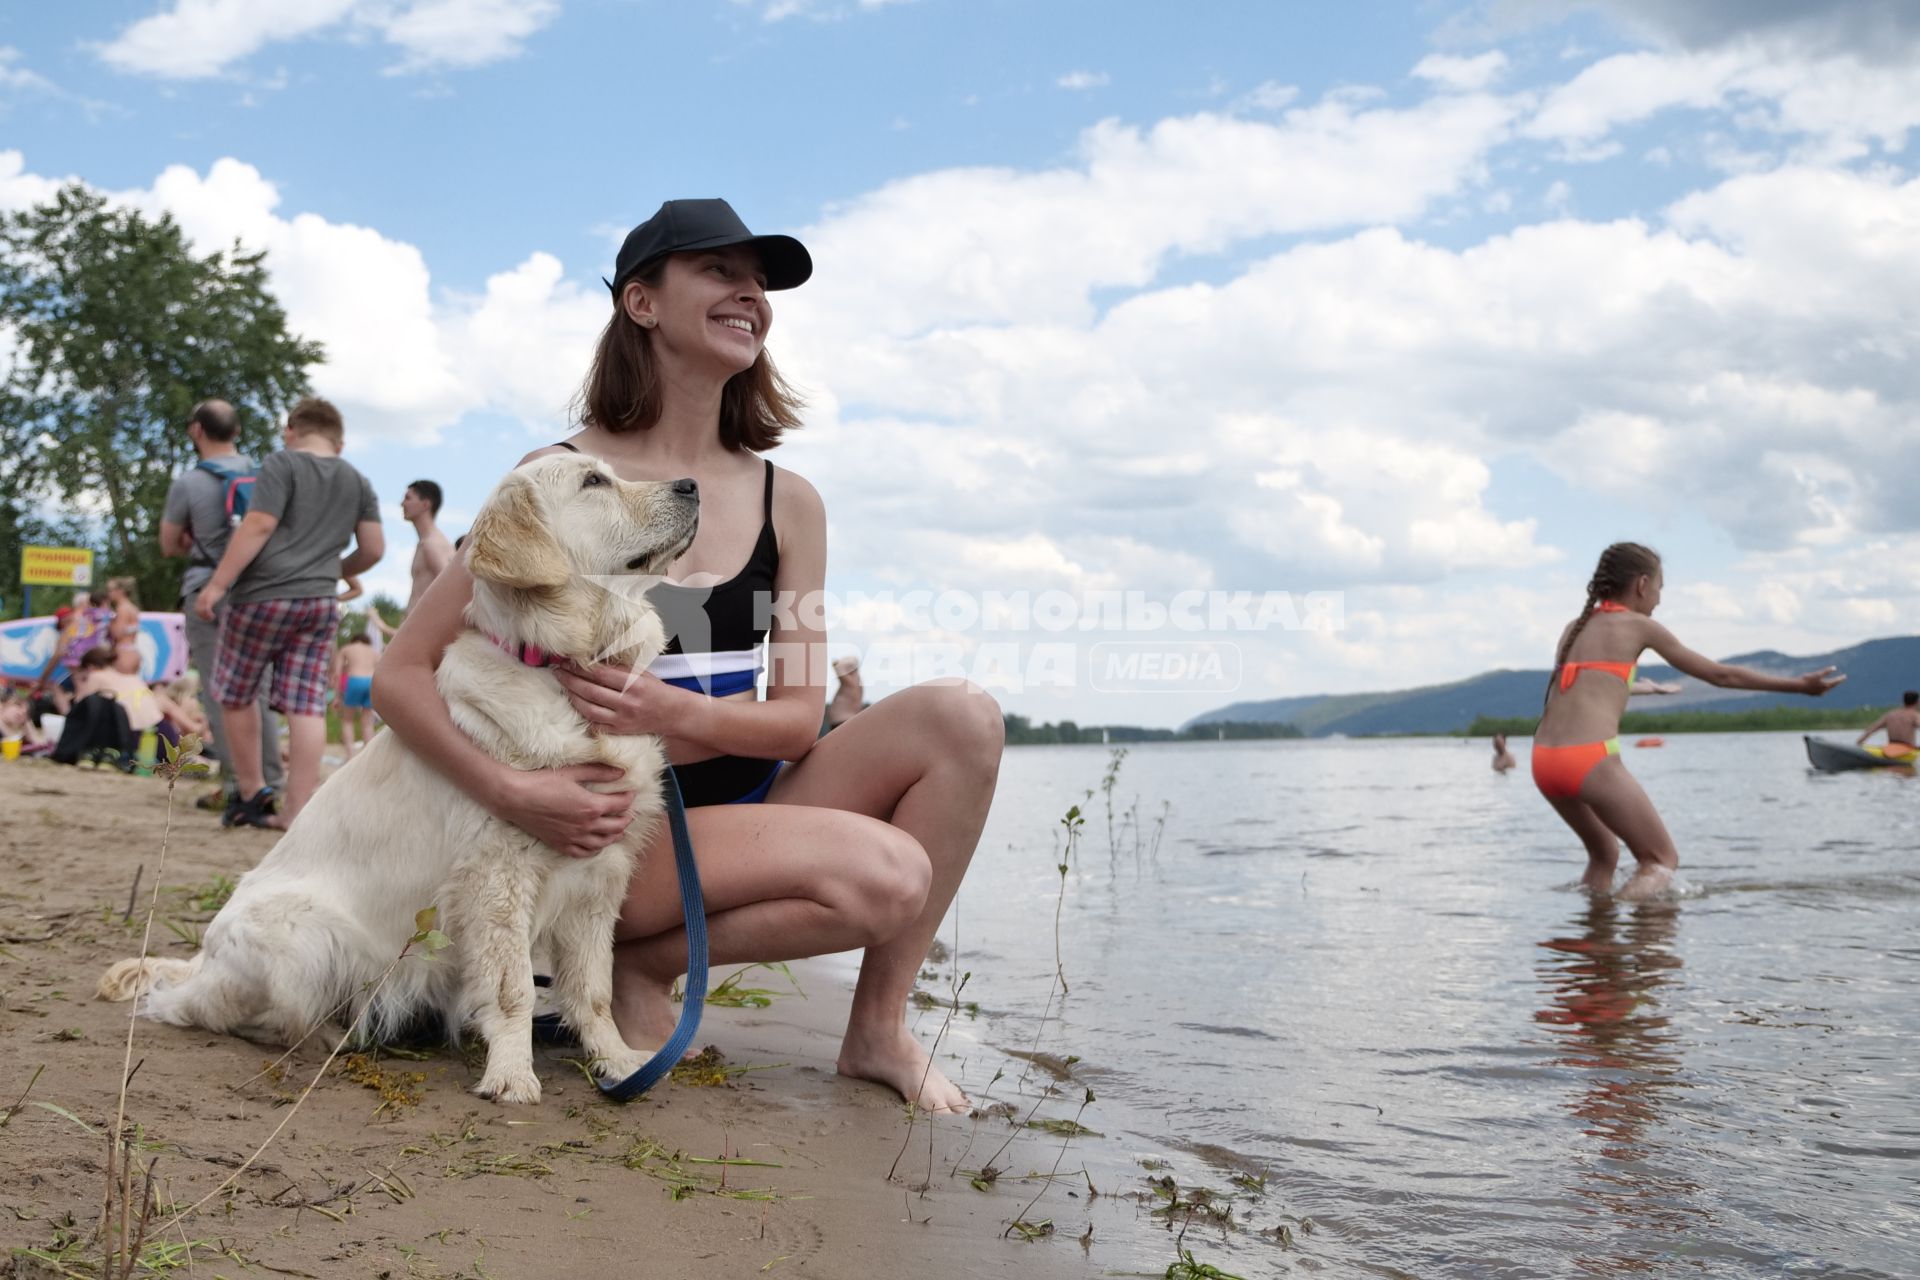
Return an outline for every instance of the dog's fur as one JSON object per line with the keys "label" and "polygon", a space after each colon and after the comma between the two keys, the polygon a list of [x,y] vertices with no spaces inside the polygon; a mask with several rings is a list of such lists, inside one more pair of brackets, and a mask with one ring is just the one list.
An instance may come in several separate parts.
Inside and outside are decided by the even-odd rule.
{"label": "dog's fur", "polygon": [[[475,1092],[503,1101],[537,1102],[541,1089],[532,1065],[533,948],[540,945],[554,963],[553,1002],[605,1079],[625,1078],[647,1057],[625,1045],[610,1016],[612,932],[631,872],[663,809],[658,740],[591,733],[550,670],[526,666],[515,656],[523,643],[581,662],[646,666],[665,645],[664,633],[634,573],[660,574],[692,542],[698,499],[667,484],[626,484],[592,458],[556,455],[533,461],[499,483],[473,526],[465,551],[474,586],[469,623],[439,663],[437,685],[458,727],[493,757],[524,771],[598,761],[622,767],[636,796],[627,838],[592,858],[566,858],[490,815],[390,732],[382,733],[326,783],[262,862],[243,877],[192,959],[122,960],[99,983],[103,999],[141,998],[140,1013],[159,1021],[291,1045],[337,1014],[377,1041],[401,1033],[425,1015],[438,1015],[453,1034],[473,1026],[488,1044],[487,1068]],[[416,931],[415,913],[429,905],[453,944],[432,958],[409,955],[368,1001],[377,982]]]}

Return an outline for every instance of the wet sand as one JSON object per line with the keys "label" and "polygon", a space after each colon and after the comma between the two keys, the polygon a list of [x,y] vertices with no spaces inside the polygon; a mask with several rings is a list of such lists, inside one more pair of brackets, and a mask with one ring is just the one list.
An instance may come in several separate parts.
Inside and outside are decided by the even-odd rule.
{"label": "wet sand", "polygon": [[[904,1105],[880,1087],[837,1077],[832,1063],[849,996],[839,964],[795,966],[807,998],[784,996],[767,1009],[707,1009],[700,1039],[746,1072],[717,1087],[671,1083],[625,1107],[603,1101],[561,1048],[538,1052],[545,1098],[533,1107],[500,1107],[470,1094],[478,1069],[454,1050],[435,1047],[419,1060],[382,1056],[358,1083],[336,1063],[265,1152],[218,1199],[166,1234],[174,1242],[197,1241],[195,1272],[322,1276],[959,1276],[1099,1275],[1098,1263],[1065,1238],[1034,1246],[1002,1238],[1024,1195],[982,1195],[951,1171],[969,1141],[991,1152],[1009,1133],[1007,1120],[951,1118],[917,1128],[893,1181],[887,1177],[907,1134]],[[166,805],[165,782],[27,761],[0,767],[0,1108],[30,1093],[0,1132],[0,1244],[48,1250],[72,1228],[89,1237],[100,1215],[104,1155],[126,1043],[128,1006],[94,1000],[93,986],[109,962],[135,953],[156,873],[162,884],[151,952],[182,957],[212,912],[193,905],[195,890],[250,868],[277,838],[267,831],[227,831],[189,802],[206,784],[179,787],[165,869],[157,871]],[[162,1205],[185,1207],[213,1190],[265,1140],[333,1046],[315,1039],[263,1076],[277,1052],[236,1038],[137,1023],[127,1109]],[[1045,1169],[1057,1144],[1020,1139],[1001,1163]],[[15,1276],[61,1274],[14,1256]],[[137,868],[142,868],[136,909],[125,919]],[[784,980],[759,974],[750,985],[781,989]]]}

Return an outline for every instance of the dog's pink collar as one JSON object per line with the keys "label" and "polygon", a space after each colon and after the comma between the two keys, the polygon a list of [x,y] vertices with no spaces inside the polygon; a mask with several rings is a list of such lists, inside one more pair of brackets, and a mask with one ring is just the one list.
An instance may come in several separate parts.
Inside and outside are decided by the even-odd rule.
{"label": "dog's pink collar", "polygon": [[526,666],[541,668],[556,666],[565,660],[559,655],[551,654],[538,646],[527,643],[514,644],[502,638],[488,634],[487,638],[496,646]]}

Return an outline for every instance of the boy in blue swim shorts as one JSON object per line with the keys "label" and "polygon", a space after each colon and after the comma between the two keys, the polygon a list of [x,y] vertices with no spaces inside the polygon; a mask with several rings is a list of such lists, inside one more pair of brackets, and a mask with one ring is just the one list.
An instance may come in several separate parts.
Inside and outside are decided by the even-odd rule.
{"label": "boy in blue swim shorts", "polygon": [[372,677],[380,656],[362,631],[344,640],[337,649],[334,660],[333,681],[337,695],[336,709],[339,720],[342,745],[349,760],[360,746],[372,740],[377,724],[371,701]]}

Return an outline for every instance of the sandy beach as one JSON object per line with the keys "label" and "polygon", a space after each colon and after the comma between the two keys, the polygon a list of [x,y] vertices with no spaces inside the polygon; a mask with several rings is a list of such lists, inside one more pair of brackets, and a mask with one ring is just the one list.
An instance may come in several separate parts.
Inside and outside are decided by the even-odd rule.
{"label": "sandy beach", "polygon": [[[787,994],[764,1009],[708,1008],[700,1039],[741,1071],[717,1085],[667,1084],[633,1105],[604,1103],[562,1049],[539,1052],[545,1099],[535,1107],[502,1108],[470,1094],[477,1070],[454,1049],[337,1060],[264,1153],[201,1211],[164,1233],[166,1241],[193,1243],[194,1274],[404,1277],[867,1275],[1006,1276],[1101,1274],[1102,1258],[1061,1235],[1031,1245],[1002,1235],[1031,1192],[1011,1180],[984,1195],[952,1171],[968,1144],[991,1152],[1013,1131],[1005,1117],[951,1118],[917,1129],[892,1181],[888,1176],[907,1136],[904,1106],[880,1087],[837,1077],[832,1062],[849,995],[840,964],[820,962],[794,970],[807,998]],[[183,956],[212,913],[206,893],[254,864],[276,837],[260,830],[227,831],[189,802],[205,784],[179,786],[165,868],[157,868],[168,799],[165,782],[28,761],[0,769],[5,825],[0,834],[0,1106],[13,1108],[0,1137],[0,1230],[16,1276],[67,1274],[19,1251],[60,1252],[78,1275],[101,1211],[103,1158],[127,1041],[128,1006],[94,1000],[94,984],[109,962],[138,952],[151,887],[161,881],[152,953]],[[316,1038],[269,1071],[277,1052],[233,1038],[137,1023],[127,1112],[163,1207],[185,1207],[218,1188],[267,1138],[333,1047]],[[1052,1163],[1059,1140],[1019,1139],[1000,1161],[1015,1171]],[[757,974],[752,985],[783,990],[785,979]]]}

